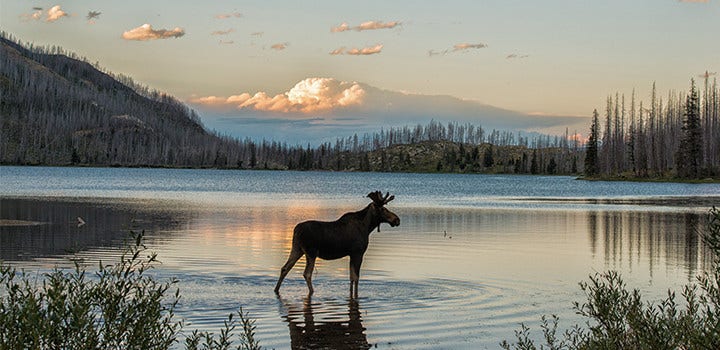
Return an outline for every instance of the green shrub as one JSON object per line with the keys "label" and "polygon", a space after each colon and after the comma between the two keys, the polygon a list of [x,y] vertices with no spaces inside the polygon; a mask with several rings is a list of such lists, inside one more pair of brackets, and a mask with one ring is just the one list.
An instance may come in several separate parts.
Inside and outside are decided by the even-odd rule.
{"label": "green shrub", "polygon": [[[658,303],[644,302],[639,290],[628,290],[620,275],[614,271],[596,274],[589,277],[589,281],[579,283],[586,296],[586,301],[582,303],[574,302],[573,309],[587,321],[582,325],[576,325],[565,332],[562,338],[557,337],[558,318],[554,315],[550,321],[543,315],[541,328],[544,336],[544,344],[539,345],[539,349],[695,349],[720,349],[720,265],[720,210],[714,207],[709,212],[703,239],[713,254],[712,268],[697,277],[697,282],[686,285],[682,292],[682,305],[677,305],[675,292],[669,290],[667,298]],[[515,332],[516,342],[510,343],[503,341],[500,345],[505,349],[538,349],[538,347],[530,337],[530,329],[522,323],[521,328]]]}
{"label": "green shrub", "polygon": [[[120,257],[119,263],[105,266],[101,261],[95,274],[91,278],[78,261],[70,271],[60,269],[35,277],[19,272],[13,267],[0,264],[0,349],[167,349],[178,341],[183,325],[174,312],[181,295],[176,287],[174,293],[169,290],[179,282],[176,278],[162,284],[146,272],[158,262],[156,254],[148,252],[142,242],[143,233],[133,234],[133,241]],[[248,319],[241,309],[239,314],[243,328],[241,335],[234,335],[235,323],[231,314],[217,340],[212,333],[194,332],[186,338],[187,349],[229,349],[235,336],[240,338],[238,349],[260,349],[254,337],[254,321]],[[200,338],[207,340],[200,345]]]}

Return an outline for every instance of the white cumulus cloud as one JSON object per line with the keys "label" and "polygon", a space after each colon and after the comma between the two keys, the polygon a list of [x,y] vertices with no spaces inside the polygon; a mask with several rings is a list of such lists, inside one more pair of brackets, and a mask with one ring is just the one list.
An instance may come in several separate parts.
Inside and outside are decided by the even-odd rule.
{"label": "white cumulus cloud", "polygon": [[305,114],[329,112],[336,109],[362,104],[366,92],[358,83],[341,81],[331,78],[308,78],[299,82],[287,92],[273,96],[261,91],[251,94],[247,92],[227,97],[209,96],[192,99],[190,102],[209,106],[231,106],[241,109],[248,109],[260,111],[288,113],[300,113]]}
{"label": "white cumulus cloud", "polygon": [[61,18],[64,17],[68,16],[68,14],[62,10],[60,5],[56,5],[54,6],[48,10],[47,15],[45,21],[48,22],[52,22],[56,21]]}

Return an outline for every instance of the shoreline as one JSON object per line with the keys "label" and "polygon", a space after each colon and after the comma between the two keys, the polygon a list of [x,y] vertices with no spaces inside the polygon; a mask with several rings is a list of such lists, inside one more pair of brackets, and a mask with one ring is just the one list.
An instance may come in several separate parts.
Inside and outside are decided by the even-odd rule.
{"label": "shoreline", "polygon": [[675,183],[698,184],[720,184],[720,178],[687,179],[679,178],[669,178],[665,177],[655,178],[645,178],[635,177],[615,176],[579,176],[575,179],[586,181],[597,181],[620,182],[636,182],[659,183]]}
{"label": "shoreline", "polygon": [[96,168],[100,169],[107,168],[130,169],[166,169],[170,170],[174,169],[185,170],[225,170],[248,171],[276,171],[283,172],[287,171],[310,172],[347,173],[389,173],[412,174],[450,174],[481,175],[500,175],[541,176],[575,176],[576,180],[591,181],[630,182],[667,183],[708,184],[720,184],[720,178],[687,179],[668,177],[651,177],[647,178],[620,176],[586,176],[575,174],[537,174],[515,173],[489,172],[434,172],[412,171],[366,171],[348,170],[314,169],[310,170],[270,168],[247,168],[225,167],[207,167],[151,165],[93,165],[89,164],[81,165],[55,165],[33,164],[20,165],[18,164],[0,164],[0,168],[5,167],[39,167],[62,168]]}

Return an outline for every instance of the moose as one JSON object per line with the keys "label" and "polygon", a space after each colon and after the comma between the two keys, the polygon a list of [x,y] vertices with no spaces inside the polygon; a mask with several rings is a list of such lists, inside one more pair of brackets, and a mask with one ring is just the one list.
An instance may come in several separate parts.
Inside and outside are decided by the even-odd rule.
{"label": "moose", "polygon": [[279,278],[274,290],[277,295],[284,279],[301,256],[306,255],[306,265],[303,275],[309,291],[307,295],[312,295],[314,291],[312,284],[312,274],[317,256],[326,260],[338,259],[346,256],[350,256],[350,297],[357,297],[359,276],[364,253],[368,246],[370,233],[375,229],[380,230],[380,224],[387,223],[394,227],[400,224],[400,218],[383,206],[395,199],[387,192],[384,197],[380,191],[375,191],[367,195],[372,201],[367,207],[359,211],[346,213],[337,220],[332,222],[314,221],[306,221],[296,225],[293,232],[292,247],[287,261],[281,269]]}

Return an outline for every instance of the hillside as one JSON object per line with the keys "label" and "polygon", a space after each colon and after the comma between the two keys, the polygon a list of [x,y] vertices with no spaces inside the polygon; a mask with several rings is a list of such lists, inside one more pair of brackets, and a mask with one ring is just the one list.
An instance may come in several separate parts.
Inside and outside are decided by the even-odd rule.
{"label": "hillside", "polygon": [[226,154],[240,152],[240,146],[236,141],[220,137],[206,131],[195,113],[171,96],[141,88],[133,88],[88,63],[58,49],[28,48],[4,37],[0,37],[0,159],[1,164],[59,165],[82,164],[124,166],[213,166],[219,152]]}

